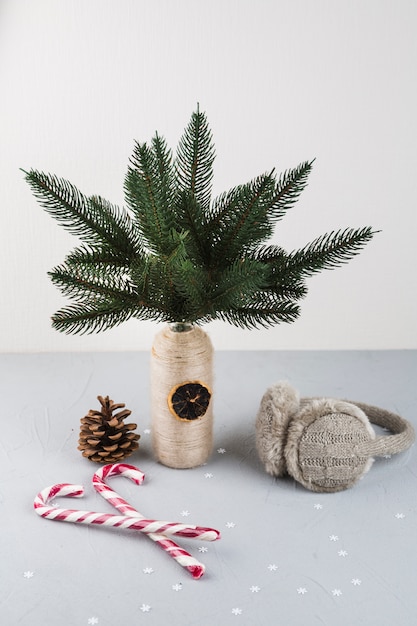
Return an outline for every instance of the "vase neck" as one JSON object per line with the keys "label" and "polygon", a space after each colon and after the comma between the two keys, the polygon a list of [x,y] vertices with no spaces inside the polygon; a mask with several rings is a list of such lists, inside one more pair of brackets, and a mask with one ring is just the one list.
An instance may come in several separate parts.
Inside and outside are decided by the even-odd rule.
{"label": "vase neck", "polygon": [[169,327],[172,332],[187,332],[192,330],[194,326],[192,323],[184,322],[172,322],[168,324]]}

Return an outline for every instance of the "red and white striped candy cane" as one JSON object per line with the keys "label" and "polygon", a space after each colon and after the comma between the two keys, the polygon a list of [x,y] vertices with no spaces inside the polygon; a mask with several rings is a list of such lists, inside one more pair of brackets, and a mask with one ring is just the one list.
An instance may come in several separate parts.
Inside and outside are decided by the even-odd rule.
{"label": "red and white striped candy cane", "polygon": [[[120,512],[127,515],[139,518],[144,517],[125,500],[105,483],[105,479],[114,476],[119,475],[127,477],[138,485],[142,484],[145,475],[136,467],[122,463],[120,463],[101,467],[93,476],[93,485],[97,492],[101,495]],[[205,566],[173,541],[160,534],[152,533],[147,535],[183,567],[188,570],[195,579],[199,579],[205,573]]]}
{"label": "red and white striped candy cane", "polygon": [[57,508],[49,505],[50,499],[59,496],[81,497],[84,492],[82,485],[63,483],[50,486],[41,491],[35,498],[34,507],[38,515],[47,519],[75,523],[89,524],[134,530],[144,533],[157,533],[165,535],[178,535],[190,538],[197,538],[201,540],[213,541],[219,538],[220,534],[216,529],[150,519],[141,519],[124,515],[114,515],[89,511]]}

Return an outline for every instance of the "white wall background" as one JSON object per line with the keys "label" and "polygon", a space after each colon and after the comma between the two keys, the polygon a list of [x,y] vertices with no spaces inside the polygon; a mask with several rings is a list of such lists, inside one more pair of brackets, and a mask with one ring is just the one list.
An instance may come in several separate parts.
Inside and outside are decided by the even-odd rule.
{"label": "white wall background", "polygon": [[131,321],[106,333],[79,337],[60,334],[50,328],[50,315],[65,303],[45,273],[63,260],[76,241],[37,205],[18,168],[36,168],[67,178],[87,194],[98,193],[117,203],[123,203],[123,179],[134,140],[147,141],[157,129],[174,147],[198,101],[208,115],[216,145],[215,193],[221,192],[275,166],[280,171],[317,157],[310,183],[301,200],[278,226],[274,240],[289,250],[299,247],[321,234],[340,227],[370,225],[381,230],[364,252],[343,268],[311,278],[299,321],[268,330],[246,332],[218,322],[206,326],[217,349],[369,349],[417,348],[416,247],[417,2],[409,0],[0,0],[0,295],[0,351],[149,350],[157,324]]}

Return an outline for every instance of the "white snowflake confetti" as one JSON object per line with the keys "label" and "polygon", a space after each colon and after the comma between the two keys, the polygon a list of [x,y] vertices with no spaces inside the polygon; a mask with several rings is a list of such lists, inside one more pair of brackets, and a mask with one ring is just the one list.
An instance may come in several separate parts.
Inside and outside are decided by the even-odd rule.
{"label": "white snowflake confetti", "polygon": [[184,510],[181,512],[181,516],[186,517],[190,515],[190,512],[188,510]]}
{"label": "white snowflake confetti", "polygon": [[303,595],[307,593],[307,589],[303,587],[299,587],[298,589],[297,587],[297,592],[299,595]]}
{"label": "white snowflake confetti", "polygon": [[383,455],[384,460],[385,459],[389,459],[392,458],[392,455],[390,454],[385,454],[387,455]]}
{"label": "white snowflake confetti", "polygon": [[144,568],[143,569],[143,573],[146,574],[152,574],[154,571],[152,567],[146,567]]}
{"label": "white snowflake confetti", "polygon": [[202,546],[198,548],[198,550],[200,553],[204,553],[208,552],[208,548],[204,546]]}
{"label": "white snowflake confetti", "polygon": [[213,474],[209,472],[208,472],[204,474],[204,476],[206,479],[210,479],[213,478]]}
{"label": "white snowflake confetti", "polygon": [[172,589],[175,591],[181,591],[182,589],[182,585],[181,583],[177,583],[177,584],[172,585]]}
{"label": "white snowflake confetti", "polygon": [[268,568],[272,573],[272,571],[276,571],[278,568],[279,567],[275,564],[270,564],[269,563]]}
{"label": "white snowflake confetti", "polygon": [[329,537],[330,541],[336,542],[339,541],[339,537],[336,535],[330,535]]}
{"label": "white snowflake confetti", "polygon": [[361,585],[361,580],[357,578],[355,578],[351,580],[351,582],[354,586],[358,586]]}
{"label": "white snowflake confetti", "polygon": [[144,612],[149,612],[151,610],[151,606],[146,604],[142,604],[140,608],[141,611]]}
{"label": "white snowflake confetti", "polygon": [[33,577],[34,576],[34,572],[32,571],[25,571],[23,575],[25,577],[23,578],[29,579]]}
{"label": "white snowflake confetti", "polygon": [[333,589],[332,591],[332,595],[336,597],[340,597],[342,595],[342,591],[339,589]]}
{"label": "white snowflake confetti", "polygon": [[218,454],[224,454],[226,453],[226,449],[224,448],[218,448],[217,451]]}
{"label": "white snowflake confetti", "polygon": [[88,625],[92,625],[93,626],[98,624],[99,622],[98,618],[96,617],[92,617],[88,619]]}
{"label": "white snowflake confetti", "polygon": [[405,518],[405,514],[401,513],[397,513],[396,515],[395,513],[395,517],[398,519],[403,519]]}
{"label": "white snowflake confetti", "polygon": [[317,504],[314,504],[314,508],[317,510],[319,510],[323,509],[323,505],[319,503],[315,503]]}
{"label": "white snowflake confetti", "polygon": [[233,528],[237,525],[233,522],[227,522],[226,525],[227,528]]}
{"label": "white snowflake confetti", "polygon": [[144,434],[149,434],[151,433],[151,429],[146,429],[142,432],[144,432]]}
{"label": "white snowflake confetti", "polygon": [[232,614],[237,615],[241,615],[242,613],[242,609],[238,608],[233,608],[232,610]]}
{"label": "white snowflake confetti", "polygon": [[260,591],[260,587],[254,585],[250,587],[250,591],[253,593],[258,593]]}
{"label": "white snowflake confetti", "polygon": [[345,550],[341,550],[337,552],[340,557],[346,557],[348,554],[349,553]]}

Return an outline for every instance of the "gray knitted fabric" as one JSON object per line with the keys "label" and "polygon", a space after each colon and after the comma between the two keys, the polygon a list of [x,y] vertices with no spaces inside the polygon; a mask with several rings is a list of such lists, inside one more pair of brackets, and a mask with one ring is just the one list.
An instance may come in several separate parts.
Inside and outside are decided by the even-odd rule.
{"label": "gray knitted fabric", "polygon": [[[288,473],[308,489],[319,492],[336,492],[353,486],[371,467],[374,456],[397,453],[409,447],[414,442],[414,432],[411,424],[399,416],[374,406],[334,399],[318,398],[299,398],[297,393],[287,382],[280,382],[267,390],[262,399],[256,420],[256,443],[259,456],[267,472],[275,476],[281,476]],[[376,437],[370,421],[386,428],[395,434],[390,436]]]}

